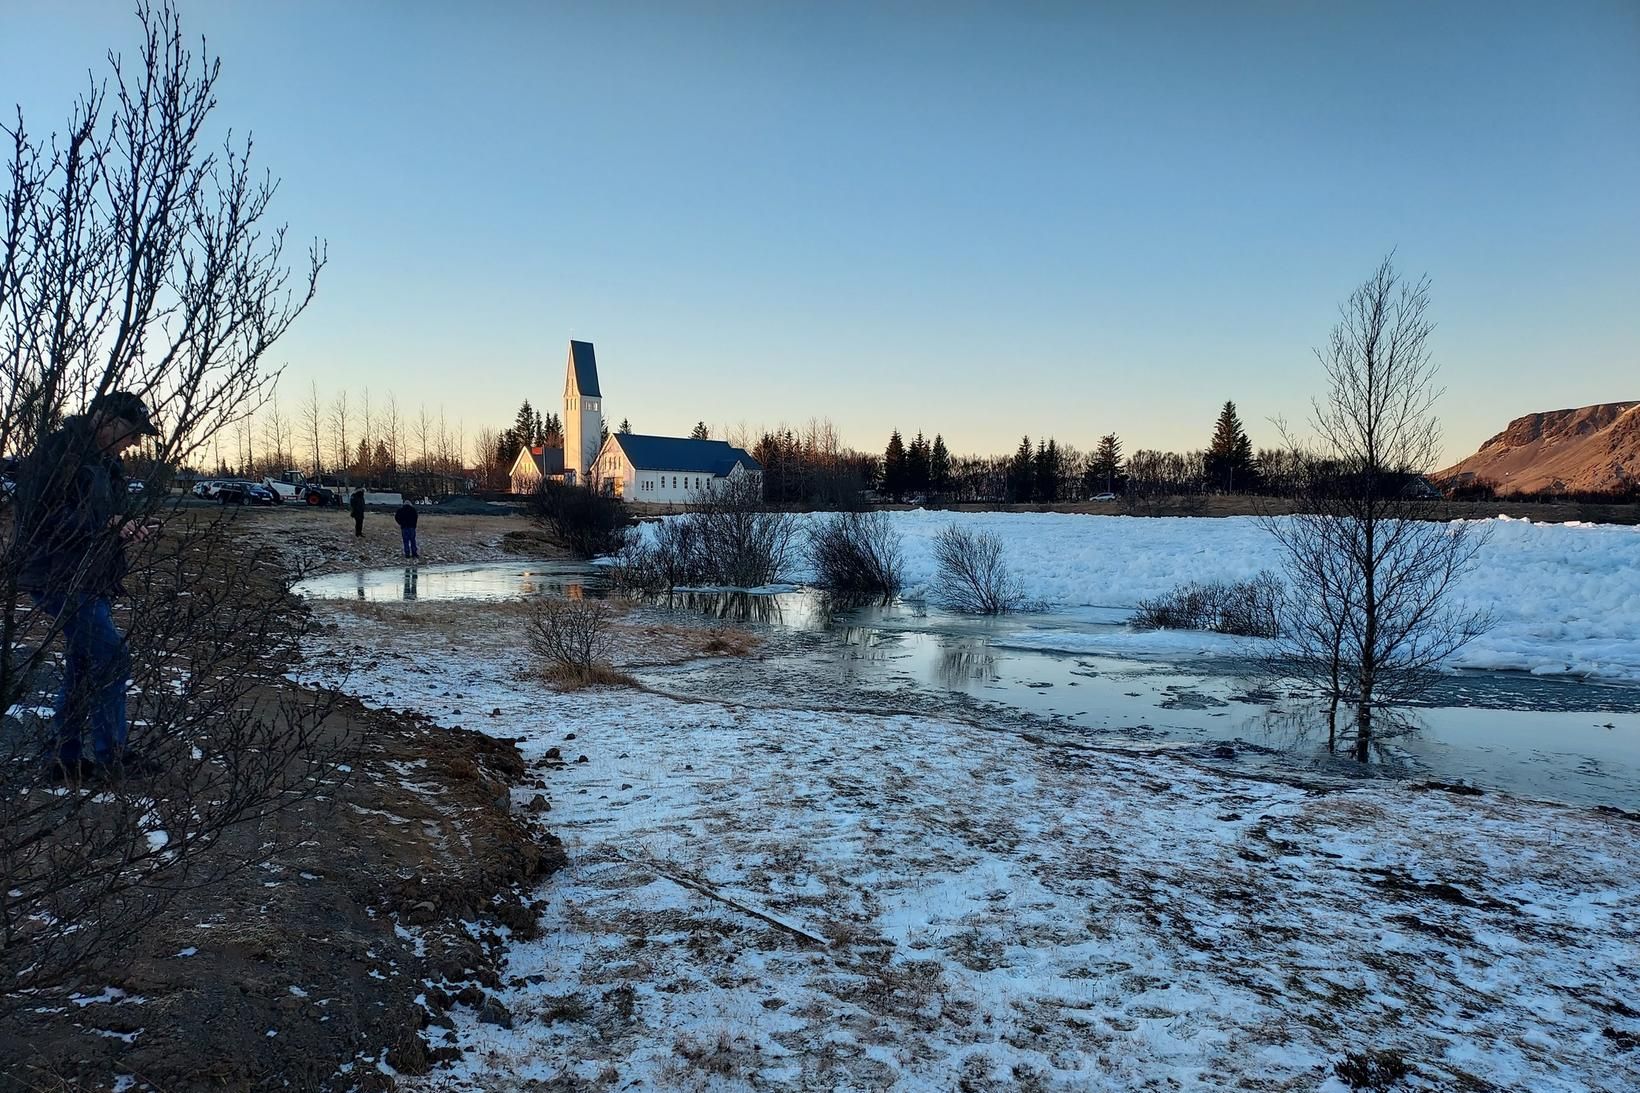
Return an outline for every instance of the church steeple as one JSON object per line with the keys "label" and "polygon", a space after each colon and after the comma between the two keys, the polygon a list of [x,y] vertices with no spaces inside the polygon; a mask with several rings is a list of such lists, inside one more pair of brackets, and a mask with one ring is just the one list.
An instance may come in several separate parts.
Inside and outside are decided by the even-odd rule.
{"label": "church steeple", "polygon": [[571,340],[569,346],[564,397],[563,427],[564,431],[564,464],[567,472],[573,472],[573,483],[587,485],[589,469],[597,456],[602,428],[601,393],[592,343]]}

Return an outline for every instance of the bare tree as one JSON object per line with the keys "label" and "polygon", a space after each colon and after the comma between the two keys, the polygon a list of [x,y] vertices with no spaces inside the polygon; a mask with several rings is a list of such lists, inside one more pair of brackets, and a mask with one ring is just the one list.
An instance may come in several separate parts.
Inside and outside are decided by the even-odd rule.
{"label": "bare tree", "polygon": [[502,488],[502,477],[508,468],[498,459],[501,436],[500,431],[492,427],[484,426],[478,429],[475,435],[475,470],[483,489],[493,490]]}
{"label": "bare tree", "polygon": [[359,451],[363,455],[358,461],[360,465],[360,473],[368,477],[371,471],[371,456],[376,438],[374,430],[375,422],[372,413],[369,387],[365,387],[362,392],[360,413],[361,433],[359,444]]}
{"label": "bare tree", "polygon": [[1443,501],[1422,477],[1439,459],[1440,432],[1433,408],[1440,394],[1430,348],[1429,283],[1403,281],[1387,256],[1372,276],[1349,297],[1326,347],[1316,353],[1330,383],[1327,395],[1313,403],[1312,424],[1318,450],[1311,452],[1307,510],[1297,516],[1264,520],[1282,549],[1292,590],[1283,619],[1283,655],[1291,672],[1323,685],[1332,702],[1353,701],[1356,711],[1355,758],[1364,762],[1371,756],[1375,712],[1408,702],[1427,690],[1441,664],[1488,626],[1486,613],[1451,602],[1455,583],[1472,565],[1486,535],[1473,524],[1441,521]]}
{"label": "bare tree", "polygon": [[282,413],[276,393],[267,403],[263,417],[264,462],[271,474],[277,474],[292,463],[290,440],[290,421]]}
{"label": "bare tree", "polygon": [[316,480],[323,472],[322,442],[325,417],[325,408],[319,396],[316,381],[310,380],[310,390],[300,409],[300,424],[302,432],[302,438],[312,458],[312,472]]}
{"label": "bare tree", "polygon": [[348,394],[345,388],[338,392],[330,407],[329,420],[333,445],[333,465],[340,472],[345,473],[353,459],[353,453],[349,445],[349,435],[348,430],[350,411]]}
{"label": "bare tree", "polygon": [[[15,525],[0,534],[0,767],[0,1013],[27,991],[50,987],[96,956],[115,954],[180,891],[247,864],[211,852],[227,830],[289,804],[314,783],[316,709],[297,701],[278,711],[245,701],[252,685],[280,668],[300,630],[284,605],[286,590],[226,541],[216,521],[177,514],[159,489],[132,498],[135,510],[84,534],[86,563],[51,578],[64,600],[108,595],[92,572],[116,553],[125,524],[167,525],[131,551],[124,583],[133,597],[125,631],[134,666],[129,685],[121,662],[82,671],[64,712],[72,724],[86,691],[119,687],[134,705],[134,737],[162,776],[125,764],[123,777],[101,787],[47,789],[43,754],[55,754],[54,729],[29,712],[53,699],[53,647],[67,613],[21,593],[23,568],[60,543],[46,535],[56,473],[91,459],[94,429],[58,427],[112,391],[135,391],[155,412],[162,431],[138,456],[153,467],[172,467],[208,450],[223,429],[236,425],[246,463],[253,461],[250,415],[267,400],[277,374],[262,361],[312,299],[325,254],[317,242],[294,280],[284,255],[284,229],[267,222],[276,183],[250,167],[250,142],[205,146],[220,62],[186,45],[175,10],[142,2],[136,11],[143,37],[136,65],[110,53],[111,75],[79,97],[62,135],[35,138],[22,123],[0,126],[9,146],[0,184],[0,449],[21,454]],[[285,450],[286,426],[275,405],[265,433],[276,456]]]}
{"label": "bare tree", "polygon": [[388,456],[388,466],[384,469],[394,474],[398,473],[405,458],[402,433],[403,423],[395,395],[390,391],[387,396],[386,403],[380,423],[382,439]]}
{"label": "bare tree", "polygon": [[433,457],[432,445],[436,439],[436,430],[424,404],[420,404],[417,416],[411,423],[412,434],[417,446],[417,458],[415,469],[424,473],[432,470],[431,461]]}

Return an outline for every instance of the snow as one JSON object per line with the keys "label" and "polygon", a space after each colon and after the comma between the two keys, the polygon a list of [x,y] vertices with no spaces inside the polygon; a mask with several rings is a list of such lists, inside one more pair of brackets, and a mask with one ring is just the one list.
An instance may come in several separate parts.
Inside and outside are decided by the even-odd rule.
{"label": "snow", "polygon": [[[519,745],[550,786],[549,826],[563,839],[570,863],[547,882],[540,938],[510,944],[499,997],[515,1017],[512,1030],[483,1024],[464,1006],[452,1011],[464,1058],[426,1078],[400,1078],[405,1089],[507,1092],[542,1085],[656,1089],[1344,1089],[1334,1069],[1350,1052],[1389,1051],[1413,1068],[1406,1089],[1630,1090],[1640,1084],[1631,978],[1640,919],[1640,848],[1631,818],[1496,796],[1462,797],[1382,782],[1321,789],[1228,774],[1176,756],[1100,750],[1078,736],[937,718],[680,701],[652,691],[543,692],[496,642],[427,650],[419,634],[329,606],[319,657],[362,646],[349,689],[413,707],[442,725],[464,723],[459,707],[501,710],[478,725]],[[550,746],[588,762],[546,763]],[[406,672],[439,686],[405,692]]]}
{"label": "snow", "polygon": [[[1492,611],[1494,627],[1460,653],[1450,666],[1640,680],[1640,527],[1580,523],[1548,524],[1503,517],[1475,522],[1488,536],[1474,569],[1456,586],[1455,600]],[[908,599],[928,599],[936,577],[932,539],[950,523],[998,535],[1027,598],[1057,609],[1090,605],[1129,610],[1142,599],[1163,594],[1187,582],[1246,579],[1282,566],[1276,543],[1256,518],[1159,518],[1031,513],[955,513],[915,510],[886,513],[902,539]],[[1212,636],[1137,636],[1114,631],[1106,636],[1086,639],[1074,652],[1220,651]],[[813,576],[800,560],[789,576],[803,581]],[[806,525],[824,516],[799,516]]]}

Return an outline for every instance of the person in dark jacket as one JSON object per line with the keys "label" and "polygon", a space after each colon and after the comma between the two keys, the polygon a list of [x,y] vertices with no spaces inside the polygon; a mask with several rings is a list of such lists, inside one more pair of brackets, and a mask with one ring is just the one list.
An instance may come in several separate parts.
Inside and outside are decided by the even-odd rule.
{"label": "person in dark jacket", "polygon": [[365,494],[362,487],[354,491],[350,499],[350,509],[355,525],[356,537],[363,537],[363,524],[365,513]]}
{"label": "person in dark jacket", "polygon": [[[127,750],[126,697],[130,664],[125,638],[113,624],[111,598],[123,592],[125,542],[146,538],[153,528],[127,516],[127,487],[119,455],[142,437],[159,433],[141,399],[129,392],[110,392],[96,398],[86,415],[70,417],[22,462],[18,475],[15,503],[18,586],[61,627],[66,647],[62,686],[54,711],[55,747],[53,774],[72,779],[118,769],[149,769],[148,761]],[[87,728],[92,741],[92,757],[82,755]]]}
{"label": "person in dark jacket", "polygon": [[415,506],[407,501],[394,510],[394,524],[399,525],[399,531],[405,539],[405,558],[420,558],[415,547]]}
{"label": "person in dark jacket", "polygon": [[402,533],[404,557],[419,558],[416,535],[418,512],[410,502],[406,501],[395,511],[394,518]]}

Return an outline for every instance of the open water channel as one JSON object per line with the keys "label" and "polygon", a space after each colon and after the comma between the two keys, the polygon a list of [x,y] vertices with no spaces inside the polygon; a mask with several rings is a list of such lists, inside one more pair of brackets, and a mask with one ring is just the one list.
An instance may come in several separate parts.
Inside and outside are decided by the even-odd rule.
{"label": "open water channel", "polygon": [[[644,682],[669,693],[748,704],[933,713],[1011,722],[1045,722],[1083,732],[1103,746],[1174,747],[1220,761],[1267,766],[1299,766],[1337,776],[1361,776],[1358,764],[1328,754],[1325,717],[1303,696],[1263,676],[1249,642],[1135,652],[1123,607],[1087,607],[994,618],[961,617],[913,602],[837,610],[820,592],[798,589],[766,593],[693,592],[640,603],[638,610],[666,614],[676,621],[732,620],[760,631],[764,641],[756,657],[708,660],[638,673]],[[1461,672],[1445,677],[1422,705],[1404,712],[1411,729],[1390,742],[1368,776],[1421,778],[1585,805],[1640,806],[1640,686],[1496,672]],[[296,589],[309,598],[381,601],[508,600],[570,591],[603,596],[608,587],[595,566],[506,562],[357,571],[314,578]]]}

